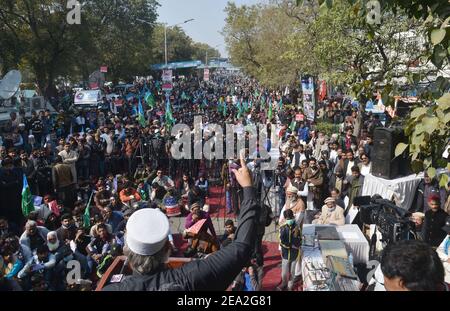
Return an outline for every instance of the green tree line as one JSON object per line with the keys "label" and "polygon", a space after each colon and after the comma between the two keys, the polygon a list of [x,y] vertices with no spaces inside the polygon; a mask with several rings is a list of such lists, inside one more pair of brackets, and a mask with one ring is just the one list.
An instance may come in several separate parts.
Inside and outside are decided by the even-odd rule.
{"label": "green tree line", "polygon": [[[145,75],[149,74],[151,64],[164,62],[164,26],[156,22],[158,2],[154,0],[111,0],[81,1],[81,24],[68,25],[66,17],[70,10],[66,8],[67,0],[0,0],[0,76],[12,69],[19,69],[31,73],[32,78],[44,95],[48,97],[55,95],[57,81],[60,79],[73,82],[86,81],[91,73],[103,65],[108,66],[107,79],[111,81],[128,80],[137,75]],[[212,55],[218,55],[218,51],[205,44],[195,42],[179,27],[167,28],[169,61],[174,61],[199,59],[203,60],[207,50]],[[149,23],[139,22],[143,19]]]}

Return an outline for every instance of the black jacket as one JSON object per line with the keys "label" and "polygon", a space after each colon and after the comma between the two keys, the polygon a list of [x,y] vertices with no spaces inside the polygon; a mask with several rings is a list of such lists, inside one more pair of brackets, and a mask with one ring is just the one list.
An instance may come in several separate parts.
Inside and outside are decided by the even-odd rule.
{"label": "black jacket", "polygon": [[235,239],[232,243],[204,259],[191,262],[177,269],[167,270],[161,270],[153,274],[147,275],[139,275],[135,274],[124,278],[122,282],[109,285],[104,288],[105,291],[152,291],[172,289],[192,291],[222,291],[226,290],[240,272],[244,265],[250,260],[255,242],[256,230],[257,205],[254,196],[254,189],[250,187],[243,189],[243,199],[238,220],[239,224],[235,234]]}
{"label": "black jacket", "polygon": [[434,213],[432,210],[428,210],[425,214],[425,217],[423,227],[423,238],[425,242],[434,247],[438,247],[443,240],[447,234],[442,228],[445,224],[448,214],[444,210],[440,209]]}

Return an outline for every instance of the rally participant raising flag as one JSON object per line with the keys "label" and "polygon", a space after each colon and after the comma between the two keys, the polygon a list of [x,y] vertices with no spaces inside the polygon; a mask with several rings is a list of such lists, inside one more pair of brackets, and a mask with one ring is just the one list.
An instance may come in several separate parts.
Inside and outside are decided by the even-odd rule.
{"label": "rally participant raising flag", "polygon": [[147,125],[146,119],[145,118],[144,111],[142,105],[141,99],[139,99],[138,108],[138,119],[139,123],[142,127],[146,127]]}
{"label": "rally participant raising flag", "polygon": [[94,191],[92,191],[90,197],[86,206],[86,208],[83,217],[83,225],[85,228],[89,228],[91,227],[90,220],[90,205]]}
{"label": "rally participant raising flag", "polygon": [[172,128],[175,123],[175,119],[173,117],[171,109],[170,101],[171,100],[167,99],[166,107],[165,118],[166,125],[170,128]]}
{"label": "rally participant raising flag", "polygon": [[147,104],[150,108],[154,108],[155,106],[155,100],[153,94],[149,91],[147,91],[144,98]]}
{"label": "rally participant raising flag", "polygon": [[32,212],[34,211],[34,206],[31,191],[27,181],[26,175],[24,173],[23,176],[23,180],[22,197],[21,206],[23,215],[26,217]]}

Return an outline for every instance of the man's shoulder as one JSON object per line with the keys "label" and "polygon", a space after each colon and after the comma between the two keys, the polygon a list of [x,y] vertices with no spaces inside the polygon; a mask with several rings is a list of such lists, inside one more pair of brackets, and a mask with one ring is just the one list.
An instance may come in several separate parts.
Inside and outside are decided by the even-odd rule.
{"label": "man's shoulder", "polygon": [[177,282],[171,277],[167,274],[171,274],[171,270],[164,270],[151,275],[135,275],[127,276],[119,283],[115,283],[105,286],[102,291],[181,291],[186,290],[182,285]]}

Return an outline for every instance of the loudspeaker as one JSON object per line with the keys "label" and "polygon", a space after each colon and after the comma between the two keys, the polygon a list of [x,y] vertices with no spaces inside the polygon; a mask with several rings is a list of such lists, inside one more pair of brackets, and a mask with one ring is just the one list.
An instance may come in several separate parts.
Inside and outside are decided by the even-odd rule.
{"label": "loudspeaker", "polygon": [[395,149],[398,143],[402,142],[404,143],[408,143],[407,137],[406,137],[402,128],[376,128],[374,132],[374,136],[373,138],[374,142],[372,162],[372,175],[386,179],[394,179],[400,176],[405,176],[411,173],[409,153],[408,149],[401,155],[395,158]]}

